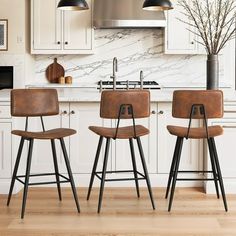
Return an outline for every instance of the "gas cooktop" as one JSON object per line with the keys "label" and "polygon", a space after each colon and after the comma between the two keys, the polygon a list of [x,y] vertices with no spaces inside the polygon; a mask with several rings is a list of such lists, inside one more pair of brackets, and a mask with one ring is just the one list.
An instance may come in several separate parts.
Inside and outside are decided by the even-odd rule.
{"label": "gas cooktop", "polygon": [[[116,81],[116,89],[140,89],[141,87],[141,82],[139,81]],[[159,89],[161,88],[159,84],[155,81],[143,81],[143,89]],[[97,89],[101,89],[101,82],[102,84],[102,89],[113,89],[113,81],[99,81],[97,85],[98,85]]]}

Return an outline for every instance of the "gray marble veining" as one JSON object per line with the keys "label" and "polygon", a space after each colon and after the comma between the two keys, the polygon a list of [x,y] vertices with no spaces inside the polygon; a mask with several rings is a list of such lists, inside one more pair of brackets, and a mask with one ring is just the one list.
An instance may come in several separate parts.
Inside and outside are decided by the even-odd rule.
{"label": "gray marble veining", "polygon": [[[186,86],[200,84],[205,85],[206,55],[164,55],[164,34],[163,30],[157,29],[114,29],[102,30],[95,30],[95,54],[91,55],[39,55],[35,57],[36,63],[36,83],[41,83],[46,82],[45,71],[48,65],[52,63],[54,56],[58,57],[58,62],[63,65],[66,71],[66,75],[71,75],[75,82],[83,82],[94,83],[100,80],[105,80],[109,79],[112,72],[112,63],[113,57],[117,56],[119,65],[118,80],[135,80],[139,79],[139,71],[143,69],[145,79],[158,81],[162,85],[175,83],[186,84]],[[220,76],[222,80],[224,74],[223,71],[224,66],[221,62]]]}

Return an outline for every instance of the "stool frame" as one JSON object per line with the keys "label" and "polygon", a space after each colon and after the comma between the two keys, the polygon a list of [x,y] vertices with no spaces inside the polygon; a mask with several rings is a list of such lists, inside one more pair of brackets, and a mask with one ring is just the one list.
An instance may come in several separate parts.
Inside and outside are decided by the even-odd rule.
{"label": "stool frame", "polygon": [[[118,118],[114,140],[116,141],[119,128],[120,121],[123,115],[125,115],[126,110],[127,110],[132,119],[134,132],[134,138],[130,138],[129,141],[130,150],[133,169],[131,170],[111,171],[107,171],[108,156],[110,147],[111,138],[106,138],[106,144],[104,158],[102,172],[97,171],[97,166],[98,162],[104,137],[100,136],[94,163],[92,170],[89,187],[87,196],[87,200],[89,200],[95,176],[101,181],[100,186],[99,199],[97,212],[100,213],[101,209],[105,182],[110,181],[135,181],[137,196],[139,199],[140,195],[139,184],[138,180],[145,180],[147,185],[152,206],[153,210],[155,210],[155,205],[152,192],[151,185],[149,177],[146,163],[140,137],[136,137],[135,122],[134,110],[132,104],[121,104],[119,110]],[[138,171],[137,172],[136,158],[135,156],[133,140],[136,140],[138,147],[141,160],[144,174]],[[132,178],[120,178],[106,179],[106,174],[112,174],[114,173],[133,173],[134,177]]]}
{"label": "stool frame", "polygon": [[[28,138],[21,136],[21,138],[18,150],[14,168],[11,182],[7,202],[7,206],[11,205],[10,204],[12,195],[15,183],[16,180],[24,185],[22,205],[21,213],[21,217],[23,220],[25,213],[26,203],[28,191],[28,187],[31,186],[40,185],[57,184],[58,195],[61,202],[62,198],[61,189],[60,183],[70,183],[72,190],[77,209],[78,212],[80,212],[80,208],[75,184],[73,177],[67,152],[64,140],[64,138],[58,138],[61,146],[65,162],[66,167],[68,172],[68,177],[65,176],[59,173],[55,143],[55,139],[46,139],[51,141],[51,146],[53,159],[54,169],[54,173],[30,174],[32,159],[32,155],[34,143],[34,138]],[[20,162],[25,141],[29,141],[29,146],[27,155],[27,159],[25,175],[17,175]],[[39,177],[41,176],[55,176],[56,181],[35,182],[29,183],[30,177]],[[45,127],[43,119],[43,116],[37,114],[43,111],[41,107],[36,111],[33,111],[33,116],[41,117],[40,118],[43,132],[46,132]],[[53,101],[58,103],[56,90],[49,89],[45,92],[48,94],[53,93]],[[47,110],[45,114],[50,115],[54,115],[59,113],[59,109],[58,111],[56,107],[52,109],[52,114],[48,114]],[[25,127],[24,131],[28,131],[28,123],[30,115],[26,116]],[[21,114],[17,114],[19,113],[14,111],[15,107],[12,110],[13,115],[20,116],[24,116],[25,113]],[[42,94],[42,90],[38,90]],[[28,110],[27,113],[31,113]],[[61,177],[64,180],[60,180]],[[28,93],[33,93],[32,91]],[[37,90],[35,90],[37,94]]]}
{"label": "stool frame", "polygon": [[[197,110],[199,110],[201,115],[203,115],[203,119],[206,131],[207,141],[210,155],[210,159],[212,168],[212,171],[179,171],[179,167],[184,138],[182,137],[177,137],[174,153],[170,169],[165,198],[167,199],[169,194],[170,188],[171,190],[169,202],[168,209],[169,213],[171,211],[174,195],[176,185],[176,181],[214,181],[216,192],[218,200],[220,197],[218,183],[219,182],[221,192],[223,200],[224,206],[226,213],[228,209],[226,197],[222,175],[219,162],[217,151],[215,143],[215,139],[213,137],[209,137],[206,110],[204,104],[193,104],[191,109],[188,128],[187,135],[186,139],[189,139],[189,136],[191,125],[192,120]],[[205,173],[207,174],[212,173],[214,178],[177,178],[178,173]]]}

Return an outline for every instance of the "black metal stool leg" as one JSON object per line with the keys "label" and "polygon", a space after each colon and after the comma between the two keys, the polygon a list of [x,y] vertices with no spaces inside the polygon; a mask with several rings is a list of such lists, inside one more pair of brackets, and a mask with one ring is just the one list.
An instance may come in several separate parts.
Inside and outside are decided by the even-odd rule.
{"label": "black metal stool leg", "polygon": [[132,161],[133,168],[135,181],[137,194],[138,198],[140,197],[139,187],[137,171],[137,167],[135,157],[134,147],[133,143],[133,139],[131,139],[133,138],[129,139],[130,148]]}
{"label": "black metal stool leg", "polygon": [[183,138],[180,138],[178,150],[178,153],[176,159],[176,163],[174,173],[173,180],[172,184],[170,197],[169,202],[168,211],[170,212],[171,210],[174,194],[176,183],[177,177],[180,161],[181,154],[182,150],[183,142]]}
{"label": "black metal stool leg", "polygon": [[180,139],[181,138],[177,137],[175,148],[172,161],[170,170],[169,175],[167,186],[165,198],[167,199],[168,197],[169,191],[170,189],[171,183],[173,176],[176,162],[176,158],[178,153]]}
{"label": "black metal stool leg", "polygon": [[77,193],[73,177],[71,169],[69,160],[64,141],[63,137],[62,139],[61,137],[60,141],[64,157],[68,173],[70,181],[73,194],[77,209],[80,214],[80,209]]}
{"label": "black metal stool leg", "polygon": [[87,200],[89,200],[93,184],[96,170],[97,168],[97,166],[100,154],[103,141],[103,137],[101,135],[99,141],[96,154],[94,163],[91,175],[89,187],[87,195]]}
{"label": "black metal stool leg", "polygon": [[101,182],[100,187],[100,192],[99,197],[98,208],[97,212],[100,213],[102,202],[104,188],[106,173],[108,158],[110,143],[110,138],[107,138],[106,145],[104,160],[102,174]]}
{"label": "black metal stool leg", "polygon": [[10,187],[8,196],[7,205],[8,206],[9,206],[11,199],[12,193],[13,191],[16,178],[19,165],[22,152],[24,144],[24,138],[22,137],[20,141],[20,143],[17,156],[15,164],[12,178]]}
{"label": "black metal stool leg", "polygon": [[155,209],[155,205],[153,197],[151,185],[148,172],[147,169],[146,163],[142,147],[141,141],[139,137],[138,136],[137,141],[138,146],[141,159],[141,160],[143,167],[145,177],[149,193],[153,209],[154,211]]}
{"label": "black metal stool leg", "polygon": [[219,194],[219,190],[217,180],[218,180],[216,168],[215,162],[213,149],[212,144],[210,140],[210,139],[207,140],[208,144],[208,145],[210,157],[212,168],[214,180],[215,186],[217,196],[218,200],[220,196]]}
{"label": "black metal stool leg", "polygon": [[32,155],[34,139],[30,139],[29,141],[30,143],[29,142],[29,147],[27,161],[26,171],[25,178],[24,188],[23,199],[22,205],[21,218],[22,220],[24,217],[25,210],[26,204],[27,195],[28,191],[28,187],[30,174],[31,163],[32,159]]}
{"label": "black metal stool leg", "polygon": [[218,156],[217,152],[214,138],[212,138],[210,139],[212,144],[214,155],[215,162],[218,176],[219,180],[219,182],[221,190],[223,200],[226,213],[228,210],[228,209],[226,197],[224,187],[222,175],[219,162],[218,157]]}
{"label": "black metal stool leg", "polygon": [[51,140],[51,144],[53,157],[54,167],[55,173],[57,184],[58,194],[60,202],[62,200],[61,191],[60,183],[59,172],[57,158],[56,150],[55,145],[55,140]]}

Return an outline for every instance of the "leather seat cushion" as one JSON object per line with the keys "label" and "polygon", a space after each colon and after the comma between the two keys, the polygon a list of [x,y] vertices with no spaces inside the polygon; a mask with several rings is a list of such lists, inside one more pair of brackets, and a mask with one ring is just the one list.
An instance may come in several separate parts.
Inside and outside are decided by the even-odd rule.
{"label": "leather seat cushion", "polygon": [[[102,136],[108,138],[115,138],[116,130],[116,128],[108,128],[104,127],[90,126],[89,129],[100,136]],[[117,139],[126,139],[133,138],[135,137],[134,133],[134,129],[133,126],[128,126],[124,127],[120,127],[118,130]],[[143,126],[141,125],[137,125],[135,126],[136,132],[136,136],[139,137],[149,134],[149,130]]]}
{"label": "leather seat cushion", "polygon": [[[186,127],[174,126],[170,126],[170,124],[167,128],[170,134],[180,137],[182,137],[186,138],[187,136],[188,128]],[[198,139],[207,138],[206,130],[205,127],[200,127],[202,128],[190,128],[189,137],[189,138],[194,139]],[[208,130],[209,137],[215,137],[223,134],[223,128],[220,126],[210,126],[209,125]]]}
{"label": "leather seat cushion", "polygon": [[13,129],[12,134],[26,138],[39,139],[58,139],[73,135],[74,133],[75,135],[76,131],[72,129],[60,128],[56,129],[54,129],[48,130],[44,132],[33,132],[18,130],[14,130]]}

